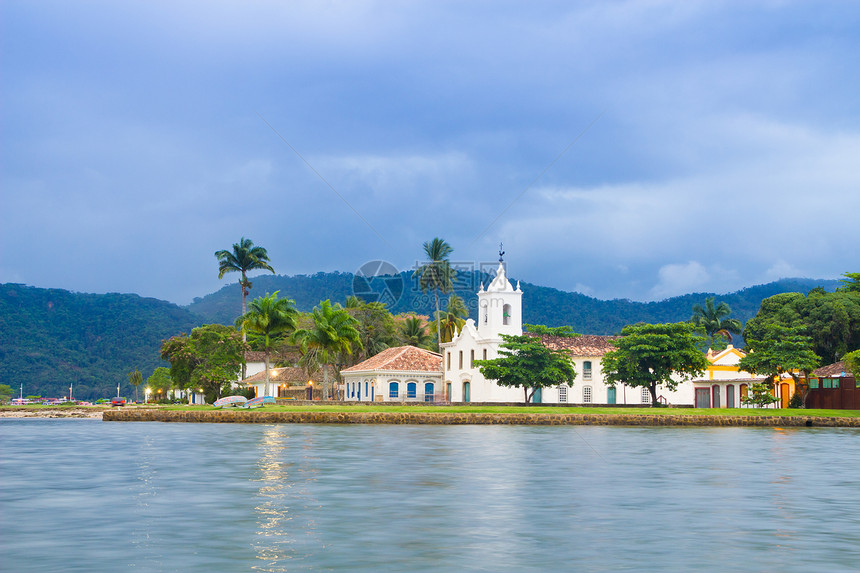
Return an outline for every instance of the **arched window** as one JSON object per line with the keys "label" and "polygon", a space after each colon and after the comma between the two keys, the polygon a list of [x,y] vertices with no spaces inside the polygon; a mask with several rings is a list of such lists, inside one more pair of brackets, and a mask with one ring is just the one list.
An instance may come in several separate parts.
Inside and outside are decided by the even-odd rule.
{"label": "arched window", "polygon": [[712,385],[712,407],[717,408],[721,408],[720,389],[719,385]]}
{"label": "arched window", "polygon": [[512,308],[510,304],[505,304],[503,307],[503,324],[508,326],[511,322],[511,312]]}
{"label": "arched window", "polygon": [[416,398],[417,396],[417,383],[413,382],[408,382],[407,385],[407,398]]}
{"label": "arched window", "polygon": [[389,398],[399,398],[399,383],[397,382],[390,382],[389,385]]}
{"label": "arched window", "polygon": [[726,408],[735,408],[735,398],[734,385],[730,384],[726,386]]}
{"label": "arched window", "polygon": [[748,397],[748,385],[746,384],[741,384],[739,387],[739,391],[741,400],[741,404],[743,405],[743,400]]}
{"label": "arched window", "polygon": [[369,381],[365,381],[365,399],[369,399],[370,395],[369,390]]}
{"label": "arched window", "polygon": [[434,397],[434,384],[430,382],[424,383],[424,402],[432,402]]}

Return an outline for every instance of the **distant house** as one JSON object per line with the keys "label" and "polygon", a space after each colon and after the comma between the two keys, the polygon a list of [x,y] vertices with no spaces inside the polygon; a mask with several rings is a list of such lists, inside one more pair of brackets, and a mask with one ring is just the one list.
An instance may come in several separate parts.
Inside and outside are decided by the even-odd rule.
{"label": "distant house", "polygon": [[343,379],[343,400],[350,401],[419,402],[417,401],[432,402],[441,399],[440,392],[442,377],[440,354],[411,346],[401,346],[387,349],[360,363],[341,371]]}
{"label": "distant house", "polygon": [[814,370],[808,380],[809,390],[806,402],[806,408],[843,409],[860,409],[860,382],[858,382],[855,374],[848,370],[844,362],[840,361]]}
{"label": "distant house", "polygon": [[[748,372],[740,370],[738,363],[747,353],[730,345],[725,349],[716,353],[708,351],[707,358],[710,363],[703,377],[692,381],[693,401],[695,408],[728,408],[743,407],[742,400],[748,396],[750,384],[764,382],[765,378],[756,376]],[[791,387],[780,393],[781,387],[777,387],[778,397],[784,397],[786,408],[793,389],[793,381]]]}

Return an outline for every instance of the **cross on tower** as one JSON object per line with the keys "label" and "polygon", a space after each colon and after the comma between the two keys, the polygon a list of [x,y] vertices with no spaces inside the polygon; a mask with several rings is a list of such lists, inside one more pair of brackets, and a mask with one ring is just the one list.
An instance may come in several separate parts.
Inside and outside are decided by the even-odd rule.
{"label": "cross on tower", "polygon": [[499,250],[499,261],[500,263],[503,262],[503,257],[505,253],[505,252],[503,249],[503,245],[500,241]]}

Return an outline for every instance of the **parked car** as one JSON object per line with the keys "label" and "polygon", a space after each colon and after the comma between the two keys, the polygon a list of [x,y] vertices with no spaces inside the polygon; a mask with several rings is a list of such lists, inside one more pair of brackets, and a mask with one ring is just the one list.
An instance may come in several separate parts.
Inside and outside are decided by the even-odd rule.
{"label": "parked car", "polygon": [[125,397],[116,397],[111,399],[111,405],[114,406],[125,406],[127,401]]}

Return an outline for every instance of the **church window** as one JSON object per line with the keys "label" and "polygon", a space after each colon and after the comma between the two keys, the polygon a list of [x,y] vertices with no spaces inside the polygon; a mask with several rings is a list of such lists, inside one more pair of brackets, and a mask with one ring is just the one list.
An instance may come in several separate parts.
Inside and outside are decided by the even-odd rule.
{"label": "church window", "polygon": [[464,361],[463,350],[459,351],[459,369],[462,370],[464,365]]}
{"label": "church window", "polygon": [[447,355],[447,370],[451,371],[451,353],[450,351],[446,353]]}
{"label": "church window", "polygon": [[474,368],[475,352],[473,348],[470,352],[470,368]]}
{"label": "church window", "polygon": [[584,386],[583,389],[583,403],[591,403],[592,401],[592,387],[590,386]]}
{"label": "church window", "polygon": [[483,349],[483,360],[487,360],[487,348]]}
{"label": "church window", "polygon": [[561,385],[559,388],[559,402],[562,403],[567,403],[568,401],[568,386],[566,385]]}
{"label": "church window", "polygon": [[592,380],[592,361],[584,361],[583,366],[583,380]]}
{"label": "church window", "polygon": [[503,324],[508,326],[511,322],[511,305],[506,303],[503,307]]}

